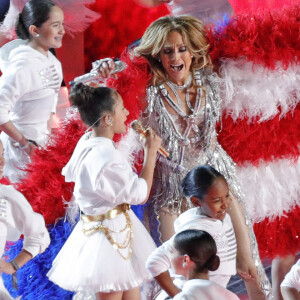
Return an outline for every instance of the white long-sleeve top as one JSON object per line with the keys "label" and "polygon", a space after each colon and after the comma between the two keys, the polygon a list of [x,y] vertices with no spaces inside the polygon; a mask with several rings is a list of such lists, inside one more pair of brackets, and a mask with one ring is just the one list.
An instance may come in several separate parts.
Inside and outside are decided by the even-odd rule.
{"label": "white long-sleeve top", "polygon": [[43,146],[46,141],[46,135],[48,134],[47,123],[50,117],[51,112],[55,112],[58,92],[62,81],[62,71],[61,64],[49,50],[46,56],[27,45],[25,40],[15,40],[3,46],[0,50],[0,67],[3,74],[0,78],[0,125],[5,123],[11,120],[16,127],[23,133],[26,138],[35,140],[38,144]]}
{"label": "white long-sleeve top", "polygon": [[21,193],[17,191],[11,186],[0,185],[0,258],[3,254],[6,241],[17,241],[23,233],[24,236],[23,249],[29,252],[33,257],[42,252],[47,248],[50,242],[49,234],[46,228],[44,218],[39,214],[33,211],[32,207]]}
{"label": "white long-sleeve top", "polygon": [[175,300],[239,300],[238,296],[216,283],[208,280],[198,279],[193,279],[186,282],[183,287],[182,291],[173,298]]}
{"label": "white long-sleeve top", "polygon": [[174,224],[175,234],[172,238],[165,242],[152,253],[146,262],[146,266],[153,277],[155,277],[164,272],[172,268],[173,270],[172,257],[176,251],[173,245],[173,241],[176,234],[184,230],[193,229],[202,230],[208,232],[215,240],[217,247],[217,254],[220,258],[220,265],[217,270],[209,273],[209,275],[232,275],[236,274],[236,251],[237,251],[235,234],[234,231],[230,216],[227,213],[223,221],[215,219],[202,215],[199,207],[190,209],[183,213],[175,220]]}
{"label": "white long-sleeve top", "polygon": [[299,259],[296,264],[293,265],[291,269],[286,275],[284,280],[282,281],[281,286],[283,286],[293,288],[300,292],[300,259]]}
{"label": "white long-sleeve top", "polygon": [[144,202],[147,196],[147,183],[143,178],[139,178],[134,172],[122,153],[116,149],[113,141],[107,138],[101,137],[90,138],[91,132],[83,135],[79,141],[68,164],[63,169],[62,173],[65,177],[65,180],[69,182],[75,182],[74,192],[75,200],[79,205],[82,212],[87,215],[97,215],[102,214],[122,203],[126,203],[135,205]]}

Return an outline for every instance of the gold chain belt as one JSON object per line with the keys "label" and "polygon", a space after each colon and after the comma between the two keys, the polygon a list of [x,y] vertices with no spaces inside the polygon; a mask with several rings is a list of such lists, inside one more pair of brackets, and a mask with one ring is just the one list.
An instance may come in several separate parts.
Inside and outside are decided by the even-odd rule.
{"label": "gold chain belt", "polygon": [[[128,260],[131,256],[132,252],[133,240],[132,242],[133,234],[133,229],[131,221],[127,211],[131,209],[129,204],[122,204],[115,207],[114,209],[110,210],[104,214],[96,216],[81,215],[81,219],[83,223],[82,232],[87,236],[91,235],[97,231],[100,231],[104,233],[106,237],[112,245],[114,249],[116,249],[119,254],[123,259]],[[118,231],[111,230],[107,227],[102,225],[102,223],[96,225],[90,228],[84,228],[84,223],[94,222],[96,221],[101,222],[106,219],[112,219],[122,213],[125,215],[126,220],[126,224],[124,228]],[[119,243],[112,238],[110,232],[115,233],[120,233],[125,231],[126,229],[127,231],[126,237],[123,243]],[[129,246],[130,247],[128,256],[126,258],[120,251],[120,249],[125,249]]]}
{"label": "gold chain belt", "polygon": [[103,214],[99,215],[92,216],[88,215],[81,215],[81,217],[82,221],[86,223],[91,222],[98,221],[102,221],[106,219],[112,219],[116,217],[118,215],[125,212],[131,208],[130,204],[128,204],[124,203],[124,204],[119,205],[110,210]]}

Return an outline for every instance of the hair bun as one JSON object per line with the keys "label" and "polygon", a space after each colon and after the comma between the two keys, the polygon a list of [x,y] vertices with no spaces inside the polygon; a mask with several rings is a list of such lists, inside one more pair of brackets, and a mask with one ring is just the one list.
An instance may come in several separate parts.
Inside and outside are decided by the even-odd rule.
{"label": "hair bun", "polygon": [[220,264],[220,259],[218,255],[215,254],[211,256],[208,260],[205,265],[208,270],[213,271],[217,270]]}
{"label": "hair bun", "polygon": [[92,87],[84,84],[82,83],[78,83],[71,88],[70,97],[72,104],[73,105],[77,106],[79,108],[88,106],[91,100],[92,101],[95,88]]}

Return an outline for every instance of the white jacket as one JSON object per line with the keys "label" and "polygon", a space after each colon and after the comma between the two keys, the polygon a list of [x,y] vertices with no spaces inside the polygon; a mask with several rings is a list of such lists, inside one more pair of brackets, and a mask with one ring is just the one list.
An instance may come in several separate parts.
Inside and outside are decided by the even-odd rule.
{"label": "white jacket", "polygon": [[49,234],[46,228],[44,218],[39,214],[33,211],[32,207],[21,193],[16,190],[11,186],[0,185],[0,258],[3,254],[6,241],[16,241],[24,234],[23,249],[30,253],[34,257],[38,254],[43,252],[48,246],[50,242]]}
{"label": "white jacket", "polygon": [[60,88],[62,80],[62,71],[61,64],[52,53],[48,50],[48,57],[42,54],[36,50],[26,45],[26,41],[20,40],[15,40],[4,45],[0,50],[0,69],[3,74],[0,78],[0,125],[5,123],[11,120],[18,129],[23,133],[26,138],[35,140],[39,145],[44,145],[44,135],[48,133],[47,124],[51,112],[55,112],[58,92]]}
{"label": "white jacket", "polygon": [[89,139],[91,131],[82,136],[78,143],[68,164],[63,168],[62,172],[67,182],[75,182],[74,193],[75,199],[82,212],[88,215],[97,215],[102,214],[120,204],[125,203],[136,205],[144,202],[147,196],[147,183],[143,178],[139,178],[134,172],[122,153],[116,149],[112,140],[102,137],[97,137]]}

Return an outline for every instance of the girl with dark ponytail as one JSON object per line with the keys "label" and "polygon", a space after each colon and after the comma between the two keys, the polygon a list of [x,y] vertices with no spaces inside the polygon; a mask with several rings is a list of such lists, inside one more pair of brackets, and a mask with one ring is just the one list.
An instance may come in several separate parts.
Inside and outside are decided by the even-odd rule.
{"label": "girl with dark ponytail", "polygon": [[21,39],[25,40],[29,40],[33,39],[34,35],[32,35],[30,31],[31,31],[30,26],[33,25],[39,28],[49,19],[49,13],[54,6],[56,5],[53,1],[49,0],[32,0],[26,3],[22,11],[19,15],[15,27],[17,36]]}
{"label": "girl with dark ponytail", "polygon": [[221,261],[217,254],[217,246],[212,236],[204,231],[191,229],[189,230],[184,230],[176,235],[173,243],[176,250],[172,258],[176,273],[185,277],[187,281],[184,285],[181,292],[172,299],[177,300],[193,300],[238,300],[239,298],[234,294],[220,285],[212,281],[209,281],[209,277],[208,272],[217,270]]}
{"label": "girl with dark ponytail", "polygon": [[25,173],[19,169],[25,168],[37,146],[43,146],[47,143],[49,134],[48,121],[56,109],[57,97],[62,81],[62,71],[61,64],[49,50],[51,48],[58,48],[62,46],[62,40],[64,33],[64,13],[52,0],[32,0],[26,3],[16,22],[16,33],[19,38],[3,46],[0,51],[0,66],[2,74],[0,81],[0,121],[1,139],[3,143],[6,162],[4,170],[4,176],[9,178],[10,182],[18,182]]}
{"label": "girl with dark ponytail", "polygon": [[74,192],[75,200],[81,211],[81,218],[68,239],[54,261],[51,269],[47,275],[52,281],[68,291],[88,291],[97,294],[97,299],[117,299],[140,300],[139,286],[151,277],[145,267],[145,262],[148,256],[154,249],[155,245],[149,234],[130,208],[130,204],[142,204],[147,201],[152,183],[157,151],[162,140],[152,130],[148,131],[145,143],[145,158],[143,168],[139,178],[133,171],[131,167],[121,152],[114,145],[113,138],[115,134],[127,132],[125,122],[127,118],[128,112],[124,107],[122,98],[115,90],[104,87],[93,88],[80,83],[71,88],[70,96],[72,104],[77,107],[84,123],[92,130],[84,134],[78,143],[68,164],[64,167],[62,172],[67,182],[75,182]]}

